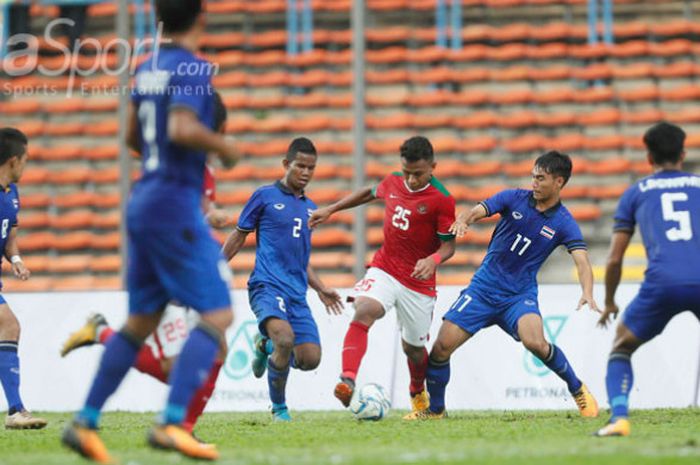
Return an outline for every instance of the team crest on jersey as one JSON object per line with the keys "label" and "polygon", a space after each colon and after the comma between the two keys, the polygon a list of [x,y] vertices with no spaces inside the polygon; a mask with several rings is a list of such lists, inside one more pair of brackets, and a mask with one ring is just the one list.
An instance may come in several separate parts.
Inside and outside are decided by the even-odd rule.
{"label": "team crest on jersey", "polygon": [[540,232],[540,234],[550,240],[553,239],[554,235],[555,235],[556,231],[552,229],[545,225],[546,226],[543,226]]}
{"label": "team crest on jersey", "polygon": [[279,204],[275,204],[274,207],[277,210],[281,210],[285,208],[285,205],[281,203],[277,203]]}
{"label": "team crest on jersey", "polygon": [[523,214],[517,211],[513,211],[512,213],[512,217],[517,220],[519,220],[523,218]]}
{"label": "team crest on jersey", "polygon": [[423,204],[419,204],[417,208],[417,211],[421,214],[426,214],[428,210],[428,209],[427,205]]}

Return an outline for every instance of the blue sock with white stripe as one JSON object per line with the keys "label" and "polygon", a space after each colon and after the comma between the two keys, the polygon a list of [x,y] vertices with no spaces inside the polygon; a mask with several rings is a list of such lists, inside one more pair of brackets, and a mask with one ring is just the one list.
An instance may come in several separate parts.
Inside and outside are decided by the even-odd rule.
{"label": "blue sock with white stripe", "polygon": [[559,377],[566,382],[568,389],[571,394],[575,394],[581,389],[582,383],[576,375],[563,352],[555,344],[550,344],[550,352],[548,357],[544,360],[541,361]]}
{"label": "blue sock with white stripe", "polygon": [[24,409],[24,407],[19,393],[20,379],[20,375],[18,351],[18,341],[0,341],[0,382],[3,387],[9,409],[8,413],[11,415]]}
{"label": "blue sock with white stripe", "polygon": [[631,355],[626,353],[614,352],[609,357],[607,369],[606,381],[606,385],[611,412],[611,420],[628,417],[629,394],[633,385],[633,372],[631,364]]}
{"label": "blue sock with white stripe", "polygon": [[195,393],[208,378],[219,348],[219,334],[215,329],[200,323],[190,334],[173,369],[169,380],[171,388],[166,407],[162,416],[162,423],[167,424],[181,425],[185,419],[187,407]]}
{"label": "blue sock with white stripe", "polygon": [[451,370],[450,367],[450,360],[443,362],[436,362],[430,357],[426,374],[426,384],[430,399],[430,411],[434,413],[441,413],[445,408],[445,393],[447,384],[449,383]]}
{"label": "blue sock with white stripe", "polygon": [[134,363],[141,346],[142,342],[130,334],[122,330],[112,336],[105,346],[105,350],[102,356],[98,370],[90,390],[84,407],[76,416],[76,421],[89,428],[97,428],[101,411],[108,398],[115,392]]}

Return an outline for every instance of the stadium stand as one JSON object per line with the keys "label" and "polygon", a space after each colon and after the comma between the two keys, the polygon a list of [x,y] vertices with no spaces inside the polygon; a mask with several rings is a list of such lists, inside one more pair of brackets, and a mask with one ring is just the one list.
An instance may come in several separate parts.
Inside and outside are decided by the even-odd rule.
{"label": "stadium stand", "polygon": [[[697,166],[700,85],[698,63],[700,23],[692,21],[690,1],[628,0],[615,2],[614,44],[587,44],[586,0],[462,0],[461,50],[436,47],[435,0],[369,0],[367,39],[367,177],[374,182],[398,167],[398,149],[402,140],[417,132],[432,139],[439,157],[437,173],[463,209],[506,186],[527,186],[533,157],[548,148],[570,152],[575,157],[575,175],[563,194],[591,246],[593,261],[602,264],[617,199],[631,180],[648,172],[640,136],[646,126],[664,117],[688,128],[691,168]],[[350,0],[314,0],[313,50],[289,56],[286,51],[285,1],[210,0],[210,30],[203,42],[202,53],[221,67],[214,81],[230,111],[227,131],[239,137],[247,157],[236,170],[218,172],[219,203],[235,217],[255,187],[281,177],[281,154],[292,137],[303,134],[315,141],[322,157],[309,196],[319,204],[328,204],[349,192],[352,178]],[[0,109],[4,125],[16,125],[31,137],[30,164],[22,181],[21,247],[35,276],[27,283],[7,279],[6,290],[16,291],[120,288],[119,182],[116,77],[106,75],[45,77],[38,74],[12,78],[7,71],[22,65],[5,58],[0,84]],[[352,214],[342,214],[314,234],[313,262],[330,285],[346,287],[354,284],[352,247]],[[460,244],[457,255],[440,270],[439,284],[465,284],[480,262],[494,226],[493,221],[478,225]],[[113,39],[114,2],[90,5],[87,33],[104,46]],[[542,283],[574,280],[570,263],[563,253],[543,270]],[[382,242],[382,209],[370,207],[367,240],[373,251]],[[255,260],[250,248],[234,259],[235,286],[243,287]],[[644,261],[643,249],[631,247],[624,278],[638,280]],[[32,6],[32,29],[38,32],[57,11],[54,6]],[[61,67],[60,58],[45,41],[40,41],[40,63],[54,70]],[[95,63],[95,54],[88,50],[73,59],[83,69]],[[108,65],[116,66],[114,50],[103,58]],[[132,179],[138,178],[138,160],[134,160]],[[72,95],[66,99],[64,91],[72,86]]]}

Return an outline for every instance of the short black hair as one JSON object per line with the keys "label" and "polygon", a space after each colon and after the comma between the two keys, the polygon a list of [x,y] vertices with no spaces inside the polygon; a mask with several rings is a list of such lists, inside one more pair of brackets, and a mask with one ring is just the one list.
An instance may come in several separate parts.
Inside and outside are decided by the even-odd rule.
{"label": "short black hair", "polygon": [[317,156],[317,152],[315,147],[312,141],[305,137],[300,137],[294,139],[289,146],[286,156],[286,159],[290,162],[294,161],[298,153],[302,153],[310,155]]}
{"label": "short black hair", "polygon": [[537,158],[534,166],[539,167],[547,173],[555,177],[563,177],[565,186],[571,176],[572,168],[572,162],[570,157],[566,154],[561,153],[557,151],[550,151]]}
{"label": "short black hair", "polygon": [[227,110],[220,94],[215,91],[213,97],[214,95],[214,122],[213,127],[214,131],[219,132],[224,126],[227,120]]}
{"label": "short black hair", "polygon": [[414,162],[420,160],[425,160],[429,162],[434,161],[434,153],[433,146],[427,138],[422,136],[415,136],[408,139],[401,145],[400,150],[401,158],[403,158],[409,162]]}
{"label": "short black hair", "polygon": [[27,136],[19,130],[14,128],[7,127],[0,129],[0,165],[4,165],[10,158],[22,156],[25,153],[28,142]]}
{"label": "short black hair", "polygon": [[164,32],[169,33],[180,33],[188,31],[194,25],[197,18],[203,11],[202,0],[156,0],[156,8],[158,19],[162,22]]}
{"label": "short black hair", "polygon": [[662,121],[649,128],[644,135],[643,140],[646,147],[655,165],[662,165],[666,163],[678,163],[684,150],[684,144],[686,137],[686,133],[678,126],[668,122]]}

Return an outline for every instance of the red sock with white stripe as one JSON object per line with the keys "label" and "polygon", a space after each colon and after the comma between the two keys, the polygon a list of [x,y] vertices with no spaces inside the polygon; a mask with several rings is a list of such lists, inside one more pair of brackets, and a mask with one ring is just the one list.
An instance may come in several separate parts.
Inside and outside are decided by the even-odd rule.
{"label": "red sock with white stripe", "polygon": [[360,322],[352,321],[345,336],[342,355],[342,372],[341,376],[345,378],[356,379],[359,368],[367,349],[368,333],[370,327]]}

